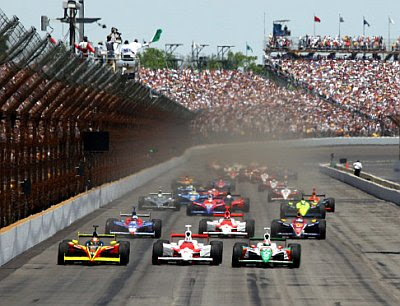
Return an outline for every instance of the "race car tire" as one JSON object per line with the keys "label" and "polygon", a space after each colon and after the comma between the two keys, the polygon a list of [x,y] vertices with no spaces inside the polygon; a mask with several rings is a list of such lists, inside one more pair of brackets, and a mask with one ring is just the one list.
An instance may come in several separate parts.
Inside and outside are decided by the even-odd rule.
{"label": "race car tire", "polygon": [[264,192],[265,190],[265,186],[263,184],[259,184],[258,187],[258,192]]}
{"label": "race car tire", "polygon": [[286,217],[287,205],[286,203],[281,203],[280,208],[280,218],[284,218]]}
{"label": "race car tire", "polygon": [[209,219],[201,219],[199,222],[199,228],[198,233],[200,234],[204,234],[202,233],[207,232],[207,222],[211,220]]}
{"label": "race car tire", "polygon": [[288,246],[291,250],[291,255],[293,263],[291,265],[292,268],[298,268],[300,267],[301,259],[301,245],[296,243],[292,244],[288,244]]}
{"label": "race car tire", "polygon": [[58,252],[57,263],[59,265],[64,265],[66,264],[64,260],[64,255],[68,252],[69,246],[68,244],[69,240],[64,240],[60,243],[59,244]]}
{"label": "race car tire", "polygon": [[114,222],[118,221],[118,219],[114,218],[110,218],[108,219],[107,220],[105,226],[105,234],[110,234],[111,231],[114,231]]}
{"label": "race car tire", "polygon": [[333,198],[328,198],[326,199],[326,203],[327,211],[330,212],[334,212],[335,210],[335,199]]}
{"label": "race car tire", "polygon": [[222,263],[223,249],[223,243],[220,241],[210,241],[211,249],[210,255],[213,260],[211,263],[213,265],[218,265]]}
{"label": "race car tire", "polygon": [[238,242],[234,244],[232,255],[232,267],[237,268],[241,266],[241,263],[238,261],[241,259],[243,247],[247,246],[247,244],[242,242]]}
{"label": "race car tire", "polygon": [[180,202],[174,202],[175,207],[174,211],[180,211],[181,206]]}
{"label": "race car tire", "polygon": [[152,264],[155,265],[160,265],[161,263],[162,262],[158,260],[158,257],[162,257],[163,255],[163,243],[166,243],[162,240],[158,240],[153,244],[152,257]]}
{"label": "race car tire", "polygon": [[193,211],[193,206],[191,203],[187,205],[186,208],[186,215],[188,216],[192,216],[193,214],[192,209]]}
{"label": "race car tire", "polygon": [[277,238],[281,237],[277,234],[280,232],[280,228],[281,226],[279,222],[281,220],[277,219],[273,219],[271,223],[271,238]]}
{"label": "race car tire", "polygon": [[321,219],[325,219],[326,217],[326,210],[324,205],[320,205],[319,207],[320,211],[320,217]]}
{"label": "race car tire", "polygon": [[244,200],[244,206],[243,211],[245,212],[249,212],[250,208],[250,200],[251,199],[247,198],[242,199]]}
{"label": "race car tire", "polygon": [[120,261],[120,265],[126,265],[129,263],[130,247],[130,243],[127,241],[120,241],[119,244],[119,251]]}
{"label": "race car tire", "polygon": [[140,196],[138,202],[138,208],[140,209],[144,206],[145,202],[145,198],[144,196]]}
{"label": "race car tire", "polygon": [[318,238],[319,239],[321,240],[326,239],[326,220],[319,220],[319,234],[320,234]]}
{"label": "race car tire", "polygon": [[155,233],[154,238],[160,238],[162,233],[162,221],[159,219],[154,219],[152,220],[153,224],[153,228],[154,232]]}
{"label": "race car tire", "polygon": [[255,230],[255,220],[253,219],[247,219],[249,220],[245,220],[246,224],[246,227],[247,237],[249,237],[249,238],[254,236]]}

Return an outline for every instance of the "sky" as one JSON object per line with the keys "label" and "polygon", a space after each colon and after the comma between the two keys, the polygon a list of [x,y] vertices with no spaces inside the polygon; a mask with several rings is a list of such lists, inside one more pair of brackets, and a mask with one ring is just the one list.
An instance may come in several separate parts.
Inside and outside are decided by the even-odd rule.
{"label": "sky", "polygon": [[[341,25],[341,35],[361,35],[363,31],[363,15],[371,26],[366,28],[366,35],[382,35],[386,39],[388,35],[388,16],[396,23],[391,25],[390,30],[392,39],[400,36],[400,0],[286,0],[282,1],[258,0],[144,0],[84,0],[86,17],[101,17],[107,28],[103,29],[96,24],[86,25],[85,32],[91,42],[104,41],[112,26],[117,27],[122,34],[123,39],[132,40],[137,37],[140,41],[150,40],[157,28],[161,28],[163,33],[159,42],[155,43],[154,47],[164,49],[166,43],[181,43],[185,46],[177,48],[177,52],[188,56],[193,42],[211,45],[204,49],[203,54],[217,53],[217,45],[233,45],[232,51],[246,53],[246,43],[254,50],[247,54],[258,56],[260,62],[262,57],[264,30],[264,14],[266,35],[272,32],[272,21],[279,19],[289,19],[288,27],[292,32],[292,36],[300,36],[313,33],[313,18],[314,14],[321,19],[321,23],[316,24],[316,33],[322,35],[337,35],[339,14],[346,20]],[[63,16],[62,0],[0,0],[0,8],[9,18],[14,15],[18,16],[26,28],[35,26],[42,35],[46,34],[40,31],[40,15],[46,15],[52,19]],[[51,20],[51,25],[54,29],[53,36],[68,39],[67,25],[62,26],[59,21]]]}

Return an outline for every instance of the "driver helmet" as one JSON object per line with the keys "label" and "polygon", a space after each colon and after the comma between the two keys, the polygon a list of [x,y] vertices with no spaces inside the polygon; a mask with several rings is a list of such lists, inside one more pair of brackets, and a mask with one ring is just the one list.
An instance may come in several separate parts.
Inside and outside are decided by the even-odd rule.
{"label": "driver helmet", "polygon": [[213,200],[213,196],[214,195],[210,194],[208,196],[208,201],[212,201]]}
{"label": "driver helmet", "polygon": [[271,244],[270,237],[269,233],[265,233],[264,236],[263,245],[266,246],[270,246]]}
{"label": "driver helmet", "polygon": [[305,199],[301,199],[303,200],[300,200],[300,204],[302,205],[306,205],[307,201]]}
{"label": "driver helmet", "polygon": [[192,231],[187,230],[185,233],[185,239],[183,240],[188,241],[192,241],[191,232]]}
{"label": "driver helmet", "polygon": [[160,188],[158,191],[158,196],[161,197],[162,195],[162,191]]}
{"label": "driver helmet", "polygon": [[91,240],[91,243],[94,244],[99,244],[100,241],[98,236],[96,235],[97,236],[93,236]]}
{"label": "driver helmet", "polygon": [[230,213],[227,209],[227,211],[225,211],[224,215],[224,219],[230,219]]}

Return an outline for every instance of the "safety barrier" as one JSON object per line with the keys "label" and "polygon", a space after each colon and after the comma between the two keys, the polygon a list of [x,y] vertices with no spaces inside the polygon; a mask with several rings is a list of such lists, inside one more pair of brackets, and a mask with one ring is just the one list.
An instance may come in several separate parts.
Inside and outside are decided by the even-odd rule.
{"label": "safety barrier", "polygon": [[378,198],[383,200],[392,202],[400,206],[400,191],[383,185],[381,179],[376,181],[372,180],[373,176],[369,174],[370,175],[365,176],[370,179],[355,176],[347,171],[331,167],[326,164],[320,164],[320,172],[359,189],[368,193]]}
{"label": "safety barrier", "polygon": [[[217,148],[223,146],[242,146],[243,144],[235,143],[237,144],[219,145],[221,144],[199,146],[190,148],[181,156],[147,169],[119,180],[112,183],[105,184],[52,207],[41,213],[31,216],[16,223],[0,230],[0,267],[12,259],[30,248],[52,236],[59,231],[67,227],[76,221],[129,192],[137,188],[161,174],[185,162],[191,157],[202,153],[203,149]],[[394,137],[390,138],[340,138],[318,139],[308,139],[281,141],[256,142],[249,142],[245,145],[263,145],[274,146],[281,145],[307,147],[358,145],[394,145],[398,143],[399,139]],[[399,200],[400,194],[396,193]],[[329,168],[327,172],[332,173]],[[382,198],[382,194],[377,196]],[[379,188],[374,186],[372,189]]]}

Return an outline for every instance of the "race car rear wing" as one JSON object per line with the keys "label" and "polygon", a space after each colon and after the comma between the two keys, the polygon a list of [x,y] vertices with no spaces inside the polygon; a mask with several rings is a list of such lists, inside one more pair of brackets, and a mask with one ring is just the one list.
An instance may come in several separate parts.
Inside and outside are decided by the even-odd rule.
{"label": "race car rear wing", "polygon": [[[148,214],[136,214],[136,216],[141,217],[146,217],[151,218],[151,214],[150,213]],[[120,217],[132,217],[132,214],[120,213]]]}
{"label": "race car rear wing", "polygon": [[[191,234],[191,237],[194,238],[207,238],[205,239],[209,238],[209,235],[205,234]],[[184,238],[186,237],[185,234],[177,234],[173,233],[169,236],[172,238]]]}
{"label": "race car rear wing", "polygon": [[[116,236],[113,234],[98,234],[96,235],[100,238],[114,238],[115,240]],[[81,233],[78,232],[78,238],[83,237],[93,237],[93,234]]]}
{"label": "race car rear wing", "polygon": [[326,195],[324,194],[314,194],[316,195],[310,194],[302,194],[303,197],[309,197],[313,196],[320,197],[326,197]]}
{"label": "race car rear wing", "polygon": [[[165,193],[163,192],[160,194],[165,195],[171,195],[172,197],[172,193],[171,192]],[[160,193],[149,193],[149,195],[157,195]]]}
{"label": "race car rear wing", "polygon": [[[230,213],[230,217],[244,217],[244,214],[242,213]],[[224,215],[225,212],[214,212],[213,216],[216,217],[221,217],[219,216]]]}
{"label": "race car rear wing", "polygon": [[[248,239],[251,241],[262,241],[265,239],[262,237],[252,237]],[[285,241],[288,239],[284,238],[279,238],[271,237],[270,240],[273,241]]]}

